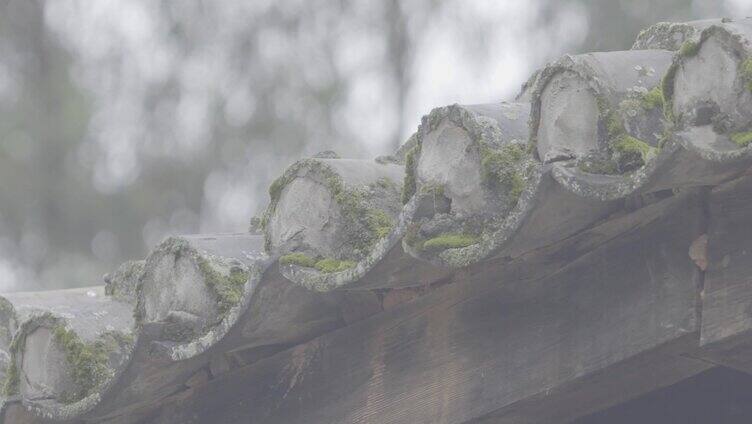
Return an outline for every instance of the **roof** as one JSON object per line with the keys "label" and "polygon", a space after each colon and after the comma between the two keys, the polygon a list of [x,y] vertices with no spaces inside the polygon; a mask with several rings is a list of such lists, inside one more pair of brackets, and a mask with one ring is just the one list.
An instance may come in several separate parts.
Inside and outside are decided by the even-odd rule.
{"label": "roof", "polygon": [[[394,155],[373,160],[342,159],[328,154],[295,162],[270,188],[270,205],[250,233],[181,236],[167,239],[144,260],[129,262],[108,276],[104,287],[6,295],[0,306],[0,368],[7,384],[3,412],[19,422],[139,422],[167,404],[190,398],[196,389],[216,380],[233,386],[233,370],[265,363],[243,378],[258,378],[266,392],[249,393],[247,398],[281,404],[320,359],[359,366],[364,349],[388,349],[378,337],[423,338],[421,326],[398,335],[373,328],[409,321],[411,309],[394,306],[433,294],[435,303],[455,307],[451,296],[481,295],[483,289],[517,299],[537,285],[511,290],[521,281],[543,281],[610,239],[629,239],[635,231],[652,228],[657,236],[670,229],[687,245],[697,238],[696,224],[709,189],[742,190],[752,167],[752,19],[659,23],[641,33],[632,50],[566,56],[539,70],[515,100],[484,105],[438,107],[425,116],[415,134]],[[448,414],[441,422],[464,422],[493,410],[502,401],[495,398],[482,411],[467,407],[466,416]],[[484,323],[482,316],[463,309],[465,315],[438,315],[432,318],[453,323]],[[283,390],[263,378],[267,372],[286,376]],[[334,347],[349,341],[363,345],[344,356]],[[695,308],[694,296],[670,299]],[[675,271],[691,279],[695,268]],[[432,343],[450,339],[434,333]],[[443,388],[445,396],[466,395]],[[639,231],[641,243],[654,240]],[[618,272],[619,263],[610,263],[609,272]],[[420,352],[422,360],[431,361],[430,353]],[[404,373],[421,369],[414,362]],[[538,313],[564,313],[554,308]],[[381,369],[371,363],[370,374]]]}

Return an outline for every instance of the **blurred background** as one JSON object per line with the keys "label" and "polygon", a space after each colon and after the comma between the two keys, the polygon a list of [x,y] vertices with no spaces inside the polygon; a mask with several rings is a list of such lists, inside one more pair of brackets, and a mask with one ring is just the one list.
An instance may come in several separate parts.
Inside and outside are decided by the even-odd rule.
{"label": "blurred background", "polygon": [[141,258],[166,236],[179,233],[246,231],[251,217],[266,208],[268,183],[295,159],[329,149],[345,157],[368,157],[390,153],[416,129],[422,115],[434,107],[454,103],[484,103],[512,98],[533,70],[563,54],[629,48],[640,29],[659,21],[752,15],[751,0],[324,0],[180,0],[0,0],[0,291],[34,290],[101,284],[101,275],[127,259]]}

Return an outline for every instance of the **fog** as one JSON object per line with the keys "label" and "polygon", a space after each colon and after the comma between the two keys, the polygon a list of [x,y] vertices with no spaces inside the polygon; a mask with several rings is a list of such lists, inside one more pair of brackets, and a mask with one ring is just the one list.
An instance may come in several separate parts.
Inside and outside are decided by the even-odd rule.
{"label": "fog", "polygon": [[246,231],[251,217],[266,208],[268,184],[296,159],[330,149],[345,157],[368,157],[390,153],[416,129],[421,117],[434,107],[454,103],[474,104],[510,99],[534,70],[566,53],[629,48],[639,30],[657,21],[752,15],[750,0],[709,1],[575,0],[495,1],[491,0],[277,1],[56,0],[12,0],[0,3],[0,291],[100,285],[102,275],[126,259],[141,258],[167,235],[184,233]]}

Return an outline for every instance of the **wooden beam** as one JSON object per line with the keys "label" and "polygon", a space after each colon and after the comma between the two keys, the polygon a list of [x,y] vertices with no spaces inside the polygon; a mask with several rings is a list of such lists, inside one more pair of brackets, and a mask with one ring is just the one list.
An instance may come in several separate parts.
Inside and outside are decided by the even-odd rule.
{"label": "wooden beam", "polygon": [[703,349],[695,356],[743,371],[752,372],[752,175],[723,185],[712,190],[709,200],[709,214],[710,222],[707,238],[707,269],[704,279],[701,342]]}
{"label": "wooden beam", "polygon": [[[615,219],[564,242],[578,253],[577,257],[566,256],[562,269],[542,278],[527,278],[519,267],[510,275],[497,263],[465,274],[464,279],[439,288],[420,299],[277,354],[195,389],[190,396],[166,406],[151,423],[220,423],[461,423],[514,415],[526,410],[554,417],[567,396],[576,401],[578,393],[589,396],[597,388],[606,388],[584,408],[567,408],[573,418],[689,376],[712,365],[700,361],[679,359],[666,369],[675,352],[698,345],[700,272],[687,255],[690,244],[702,233],[703,209],[697,197],[686,193],[646,207],[629,216]],[[621,376],[619,382],[609,383],[610,376]],[[576,246],[589,246],[583,253]],[[560,395],[570,388],[571,395]]]}

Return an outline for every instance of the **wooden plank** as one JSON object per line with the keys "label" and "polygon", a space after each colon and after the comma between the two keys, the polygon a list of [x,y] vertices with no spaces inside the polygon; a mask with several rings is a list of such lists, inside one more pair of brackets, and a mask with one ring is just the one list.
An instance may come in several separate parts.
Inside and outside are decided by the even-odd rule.
{"label": "wooden plank", "polygon": [[724,367],[716,367],[685,380],[607,409],[573,421],[568,424],[631,424],[640,423],[663,424],[667,423],[676,424],[749,424],[752,420],[752,379],[748,374]]}
{"label": "wooden plank", "polygon": [[702,316],[701,342],[703,349],[697,356],[740,370],[752,372],[752,176],[748,176],[717,187],[711,193],[709,201],[709,220],[707,256],[708,266],[705,274]]}
{"label": "wooden plank", "polygon": [[708,238],[708,268],[705,275],[705,289],[703,303],[702,343],[707,344],[716,342],[732,335],[752,329],[752,177],[746,177],[716,188],[711,193],[709,202],[710,214],[710,222]]}
{"label": "wooden plank", "polygon": [[702,360],[681,356],[678,352],[696,347],[696,333],[688,337],[650,351],[645,352],[585,377],[536,395],[513,404],[472,422],[474,424],[519,424],[523,423],[550,424],[566,423],[576,419],[639,397],[658,389],[672,385],[714,367],[711,363]]}
{"label": "wooden plank", "polygon": [[[532,408],[545,408],[548,397],[539,395],[588,377],[631,358],[687,338],[699,337],[698,304],[699,272],[686,254],[692,241],[701,233],[702,209],[694,196],[680,196],[649,206],[660,212],[650,221],[639,221],[618,236],[602,240],[594,251],[572,259],[555,275],[538,280],[501,281],[493,269],[466,274],[466,279],[439,288],[423,298],[280,353],[206,384],[186,399],[165,407],[153,423],[239,423],[462,423],[494,413],[499,414],[529,398]],[[677,379],[675,372],[661,377],[648,366],[635,370],[634,383],[643,386],[641,377],[655,379],[656,388]],[[615,397],[605,396],[596,402],[608,407]]]}

